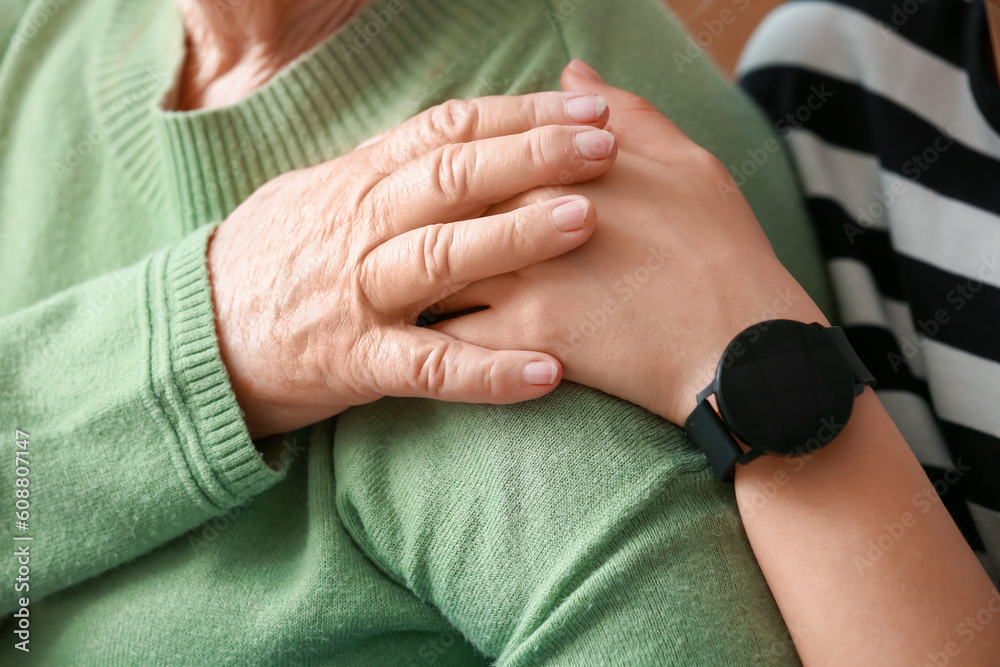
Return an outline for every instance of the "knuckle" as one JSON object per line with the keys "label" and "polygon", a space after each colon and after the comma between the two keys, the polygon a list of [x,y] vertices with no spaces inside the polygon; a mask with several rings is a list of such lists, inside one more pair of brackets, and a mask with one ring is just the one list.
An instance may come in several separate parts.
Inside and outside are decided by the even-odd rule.
{"label": "knuckle", "polygon": [[[530,127],[539,127],[547,124],[547,120],[549,115],[546,98],[541,95],[532,95],[524,102],[524,116]],[[561,96],[557,98],[553,96],[553,98],[558,100],[561,105]]]}
{"label": "knuckle", "polygon": [[690,163],[694,165],[700,172],[718,179],[719,178],[728,177],[728,172],[724,165],[714,154],[691,141],[691,152],[689,156]]}
{"label": "knuckle", "polygon": [[502,386],[502,370],[495,360],[471,374],[463,374],[456,371],[460,366],[457,355],[464,343],[457,341],[444,341],[431,348],[418,360],[412,380],[413,386],[425,396],[433,398],[446,398],[450,396],[461,395],[469,398],[494,395]]}
{"label": "knuckle", "polygon": [[499,370],[496,362],[491,362],[487,367],[482,375],[482,390],[486,396],[495,396],[501,384],[498,380]]}
{"label": "knuckle", "polygon": [[505,242],[507,248],[513,251],[526,250],[532,246],[532,236],[531,231],[532,227],[540,222],[540,219],[547,215],[547,210],[541,203],[528,207],[520,208],[511,212],[510,222],[506,227],[506,235]]}
{"label": "knuckle", "polygon": [[476,158],[475,151],[466,144],[448,144],[437,150],[434,156],[431,172],[433,180],[432,184],[448,203],[457,203],[462,201],[467,197],[468,189],[469,173],[476,169]]}
{"label": "knuckle", "polygon": [[451,288],[452,263],[453,233],[451,224],[436,224],[423,228],[420,260],[427,284]]}
{"label": "knuckle", "polygon": [[[555,141],[553,130],[544,127],[531,130],[525,134],[524,151],[524,157],[530,166],[541,168],[548,165],[549,145]],[[570,137],[568,131],[564,133]]]}
{"label": "knuckle", "polygon": [[450,99],[432,108],[429,118],[431,129],[436,136],[453,143],[470,141],[474,136],[479,120],[480,110],[478,102],[458,99]]}
{"label": "knuckle", "polygon": [[[362,258],[355,267],[350,276],[351,284],[351,288],[358,297],[364,299],[367,303],[370,298],[378,293],[377,287],[380,282],[375,278],[380,272],[376,270],[373,271],[372,262],[377,260],[377,253],[369,253],[366,257]],[[375,304],[371,304],[373,308]]]}
{"label": "knuckle", "polygon": [[429,350],[418,362],[414,375],[413,382],[414,386],[422,391],[427,397],[438,397],[443,395],[450,381],[449,352],[455,343],[444,342]]}

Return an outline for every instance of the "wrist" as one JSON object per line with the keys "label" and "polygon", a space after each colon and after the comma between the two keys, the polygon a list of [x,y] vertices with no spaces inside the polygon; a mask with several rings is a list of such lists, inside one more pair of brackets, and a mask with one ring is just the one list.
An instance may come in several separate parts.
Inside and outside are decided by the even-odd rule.
{"label": "wrist", "polygon": [[[686,431],[706,457],[719,480],[732,481],[736,466],[749,464],[763,454],[787,458],[804,458],[838,436],[851,416],[857,397],[866,387],[875,385],[875,378],[854,350],[842,329],[800,319],[781,318],[762,322],[743,329],[725,349],[716,376],[696,397],[699,402],[684,423]],[[715,395],[714,405],[704,398]]]}
{"label": "wrist", "polygon": [[245,360],[251,358],[243,349],[246,344],[244,328],[232,326],[233,301],[229,288],[233,281],[227,270],[224,253],[219,250],[220,239],[228,230],[221,222],[210,235],[206,248],[206,263],[210,287],[214,326],[221,360],[227,374],[230,386],[250,436],[254,442],[279,432],[258,420],[257,400],[255,395],[260,383],[260,372],[255,373],[246,368]]}
{"label": "wrist", "polygon": [[[661,399],[652,410],[659,415],[677,424],[683,425],[697,405],[697,394],[713,381],[726,349],[736,336],[746,329],[768,320],[785,319],[809,323],[816,322],[829,327],[829,321],[804,290],[789,276],[792,285],[774,290],[761,291],[767,298],[743,301],[723,317],[714,318],[713,326],[694,332],[687,350],[672,355],[676,363],[674,372],[668,378],[662,375],[658,378]],[[776,300],[772,294],[780,295]]]}

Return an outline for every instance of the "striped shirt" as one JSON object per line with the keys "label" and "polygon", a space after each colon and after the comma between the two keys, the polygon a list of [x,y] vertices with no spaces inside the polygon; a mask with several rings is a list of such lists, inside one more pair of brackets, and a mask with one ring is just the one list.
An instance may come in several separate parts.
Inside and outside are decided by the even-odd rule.
{"label": "striped shirt", "polygon": [[837,300],[839,319],[855,349],[878,380],[877,394],[927,472],[932,483],[995,582],[1000,571],[1000,89],[993,61],[983,0],[803,0],[781,5],[765,20],[749,42],[738,67],[742,85],[766,111],[785,138],[797,167]]}

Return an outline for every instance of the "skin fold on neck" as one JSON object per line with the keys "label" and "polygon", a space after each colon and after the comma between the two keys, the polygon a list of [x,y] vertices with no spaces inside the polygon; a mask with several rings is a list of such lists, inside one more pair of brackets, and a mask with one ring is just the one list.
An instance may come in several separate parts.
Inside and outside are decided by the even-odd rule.
{"label": "skin fold on neck", "polygon": [[368,0],[209,0],[177,0],[186,33],[186,54],[179,78],[165,105],[177,111],[221,107],[237,102],[262,85],[287,65],[322,42],[367,5]]}

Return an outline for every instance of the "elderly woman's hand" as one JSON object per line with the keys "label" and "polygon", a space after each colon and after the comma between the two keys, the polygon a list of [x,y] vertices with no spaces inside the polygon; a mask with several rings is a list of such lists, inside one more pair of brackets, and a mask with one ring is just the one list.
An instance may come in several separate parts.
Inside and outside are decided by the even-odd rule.
{"label": "elderly woman's hand", "polygon": [[490,205],[540,185],[583,181],[602,174],[615,159],[614,136],[601,129],[607,117],[602,99],[587,93],[550,93],[449,102],[424,112],[339,159],[279,176],[259,189],[218,226],[209,244],[208,259],[221,353],[252,438],[296,429],[384,396],[416,396],[467,402],[509,403],[537,397],[549,392],[561,378],[560,362],[513,339],[507,350],[488,350],[415,324],[420,311],[472,282],[554,257],[583,243],[594,230],[594,214],[583,197],[565,196],[479,219]]}
{"label": "elderly woman's hand", "polygon": [[474,284],[433,308],[454,312],[485,304],[489,310],[436,323],[432,328],[480,345],[502,348],[515,342],[556,355],[564,365],[566,379],[588,385],[643,406],[681,425],[695,406],[695,394],[708,384],[726,344],[743,328],[772,317],[825,322],[823,314],[776,257],[763,230],[723,164],[688,138],[648,101],[597,80],[588,81],[568,68],[563,75],[564,87],[598,93],[610,104],[609,129],[617,135],[620,151],[614,168],[598,179],[570,187],[544,187],[496,206],[491,213],[571,192],[589,197],[600,220],[588,244],[557,258]]}

